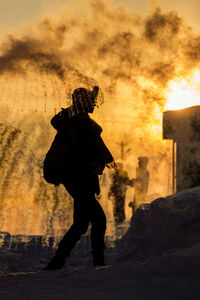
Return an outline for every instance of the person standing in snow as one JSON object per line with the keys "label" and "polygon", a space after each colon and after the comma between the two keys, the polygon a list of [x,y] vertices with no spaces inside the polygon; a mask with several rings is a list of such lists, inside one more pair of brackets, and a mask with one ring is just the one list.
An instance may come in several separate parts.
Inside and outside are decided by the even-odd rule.
{"label": "person standing in snow", "polygon": [[105,250],[104,238],[106,227],[106,217],[102,208],[98,201],[96,200],[95,195],[100,193],[99,180],[98,175],[102,174],[104,167],[115,165],[113,157],[101,138],[102,129],[97,123],[90,118],[88,113],[93,113],[95,107],[97,103],[99,91],[99,87],[95,86],[92,90],[81,88],[75,89],[72,95],[73,104],[68,108],[63,110],[58,114],[53,117],[51,121],[52,125],[57,131],[59,141],[57,144],[59,149],[57,153],[57,161],[60,161],[59,168],[59,179],[57,184],[62,183],[74,200],[74,220],[72,225],[60,242],[57,250],[54,256],[44,269],[47,270],[54,270],[62,268],[65,264],[65,260],[70,254],[72,250],[82,235],[86,233],[89,224],[91,221],[91,243],[93,258],[93,262],[94,266],[105,266],[104,255],[104,248]]}
{"label": "person standing in snow", "polygon": [[118,225],[124,222],[126,218],[125,213],[125,203],[127,186],[133,186],[133,180],[129,179],[127,171],[124,169],[122,161],[118,161],[117,163],[116,161],[117,168],[113,174],[112,178],[112,182],[110,187],[109,194],[108,193],[109,199],[112,195],[113,199],[113,213],[115,224],[116,225]]}

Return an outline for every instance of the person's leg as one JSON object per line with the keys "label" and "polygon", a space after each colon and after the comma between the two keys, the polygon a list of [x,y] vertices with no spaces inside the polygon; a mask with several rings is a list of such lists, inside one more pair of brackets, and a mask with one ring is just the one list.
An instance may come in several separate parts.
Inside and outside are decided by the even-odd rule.
{"label": "person's leg", "polygon": [[118,217],[117,204],[117,197],[115,194],[113,201],[113,214],[115,225],[118,221]]}
{"label": "person's leg", "polygon": [[87,209],[87,205],[85,205],[85,199],[76,198],[75,200],[74,198],[74,221],[72,225],[60,242],[58,248],[54,257],[53,258],[44,269],[47,270],[53,270],[62,268],[64,266],[66,257],[68,257],[81,236],[83,234],[87,231],[89,222],[89,215]]}
{"label": "person's leg", "polygon": [[123,223],[124,222],[126,217],[125,216],[125,195],[121,195],[120,199],[119,200],[119,208],[118,206],[119,212],[119,223]]}
{"label": "person's leg", "polygon": [[94,198],[91,202],[90,211],[92,227],[91,230],[91,242],[93,258],[93,262],[94,266],[98,266],[105,265],[104,260],[104,254],[105,246],[104,239],[106,228],[106,217],[102,208],[98,201]]}
{"label": "person's leg", "polygon": [[85,199],[74,199],[74,221],[72,225],[68,231],[64,236],[60,242],[56,253],[60,255],[61,256],[65,256],[65,257],[69,256],[72,250],[82,235],[85,234],[88,228],[89,220],[89,215],[87,209],[85,205]]}
{"label": "person's leg", "polygon": [[114,211],[114,216],[115,224],[117,225],[123,223],[125,219],[125,197],[119,196],[118,196],[116,200],[115,198]]}
{"label": "person's leg", "polygon": [[92,246],[95,250],[93,256],[97,254],[97,249],[100,249],[101,253],[102,253],[105,247],[104,242],[104,237],[106,225],[106,220],[105,215],[100,205],[95,198],[95,189],[91,191],[90,181],[86,180],[86,177],[85,180],[79,181],[78,184],[74,184],[68,183],[64,185],[67,190],[74,199],[74,221],[72,225],[59,244],[58,249],[55,255],[48,265],[43,269],[49,270],[53,270],[61,268],[65,263],[65,258],[70,255],[71,251],[81,236],[83,234],[87,231],[88,225],[90,221],[94,224],[94,227],[91,234]]}

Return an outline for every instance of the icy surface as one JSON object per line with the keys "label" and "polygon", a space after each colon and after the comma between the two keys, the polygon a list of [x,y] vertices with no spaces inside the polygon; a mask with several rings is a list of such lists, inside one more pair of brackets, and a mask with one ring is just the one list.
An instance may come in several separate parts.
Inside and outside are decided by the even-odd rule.
{"label": "icy surface", "polygon": [[59,299],[110,299],[200,299],[200,200],[200,188],[195,188],[169,197],[155,200],[150,204],[146,204],[140,207],[132,218],[130,228],[121,240],[119,240],[115,248],[107,249],[107,268],[98,270],[93,269],[91,261],[90,249],[86,246],[89,242],[88,237],[84,237],[70,259],[67,260],[65,268],[58,271],[42,271],[42,268],[53,254],[56,249],[44,245],[34,239],[30,239],[24,248],[22,241],[18,246],[8,247],[9,243],[0,250],[0,300],[15,299]]}

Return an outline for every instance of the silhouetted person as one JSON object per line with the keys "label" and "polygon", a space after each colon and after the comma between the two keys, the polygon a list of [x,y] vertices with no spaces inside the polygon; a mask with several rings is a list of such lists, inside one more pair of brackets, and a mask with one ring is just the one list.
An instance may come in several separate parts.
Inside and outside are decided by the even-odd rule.
{"label": "silhouetted person", "polygon": [[138,208],[140,204],[145,202],[145,199],[148,191],[149,179],[149,172],[147,168],[148,162],[149,161],[148,157],[138,157],[138,166],[136,169],[136,177],[134,180],[134,185],[135,189],[134,194],[134,201],[128,204],[133,208],[133,212]]}
{"label": "silhouetted person", "polygon": [[60,181],[69,193],[74,199],[74,220],[72,225],[59,244],[58,248],[55,255],[45,268],[47,270],[53,270],[61,268],[65,264],[65,260],[70,254],[75,245],[83,234],[87,231],[89,223],[91,222],[91,242],[94,266],[98,266],[105,265],[104,260],[104,248],[105,250],[104,238],[106,227],[106,218],[102,208],[94,195],[100,193],[98,175],[102,173],[106,165],[114,161],[111,154],[105,145],[100,135],[102,131],[101,127],[89,117],[88,113],[92,113],[95,107],[99,91],[99,87],[94,87],[92,91],[82,88],[75,89],[72,96],[73,101],[73,105],[68,108],[63,110],[52,118],[51,123],[61,137],[60,152],[63,156],[62,167],[60,173]]}
{"label": "silhouetted person", "polygon": [[113,195],[113,210],[114,220],[116,225],[120,224],[125,221],[125,202],[127,186],[133,186],[133,180],[129,180],[128,173],[123,169],[123,165],[121,161],[117,163],[117,168],[114,173],[112,177],[112,181],[109,192],[109,197]]}

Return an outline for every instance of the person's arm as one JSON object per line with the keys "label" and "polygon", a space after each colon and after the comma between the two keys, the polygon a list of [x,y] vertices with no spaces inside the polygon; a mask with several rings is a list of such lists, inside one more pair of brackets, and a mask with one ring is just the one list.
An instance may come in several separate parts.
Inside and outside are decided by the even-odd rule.
{"label": "person's arm", "polygon": [[123,174],[122,172],[123,175],[121,179],[125,185],[127,185],[133,187],[134,185],[135,179],[129,179],[127,171],[123,170]]}
{"label": "person's arm", "polygon": [[132,186],[130,187],[134,187],[135,181],[134,177],[133,179],[128,179],[127,181],[127,185]]}
{"label": "person's arm", "polygon": [[102,175],[103,171],[105,166],[102,165],[94,162],[95,163],[91,163],[90,165],[90,169],[93,174],[98,175]]}

